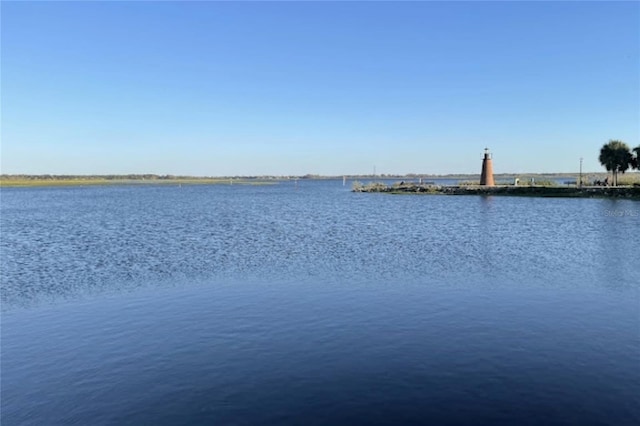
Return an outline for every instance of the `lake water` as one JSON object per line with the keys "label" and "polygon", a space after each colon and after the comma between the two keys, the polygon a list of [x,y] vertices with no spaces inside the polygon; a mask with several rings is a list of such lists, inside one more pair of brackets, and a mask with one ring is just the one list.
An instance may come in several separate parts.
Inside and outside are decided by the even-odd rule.
{"label": "lake water", "polygon": [[640,425],[640,203],[626,200],[451,196],[405,196],[353,193],[339,181],[301,181],[262,186],[125,186],[1,189],[2,369],[2,425],[218,424],[223,425],[320,424],[585,424]]}

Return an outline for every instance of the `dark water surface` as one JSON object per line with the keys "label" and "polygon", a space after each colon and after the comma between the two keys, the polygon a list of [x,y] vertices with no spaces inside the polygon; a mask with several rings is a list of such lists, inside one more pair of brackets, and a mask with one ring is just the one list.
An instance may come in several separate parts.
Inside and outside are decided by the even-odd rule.
{"label": "dark water surface", "polygon": [[205,424],[238,425],[299,424],[640,424],[640,203],[620,200],[456,196],[400,196],[350,193],[341,181],[299,181],[266,186],[119,186],[1,190],[2,368],[2,425]]}

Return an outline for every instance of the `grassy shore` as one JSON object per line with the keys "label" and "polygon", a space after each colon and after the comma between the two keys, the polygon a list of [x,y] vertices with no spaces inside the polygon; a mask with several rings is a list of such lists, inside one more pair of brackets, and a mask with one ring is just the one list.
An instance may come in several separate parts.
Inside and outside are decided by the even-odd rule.
{"label": "grassy shore", "polygon": [[276,183],[276,181],[270,180],[239,179],[219,178],[192,178],[148,179],[111,178],[93,177],[89,178],[75,177],[64,178],[64,177],[43,178],[25,177],[6,177],[4,176],[0,178],[0,187],[51,187],[74,186],[118,185],[214,185],[267,185]]}

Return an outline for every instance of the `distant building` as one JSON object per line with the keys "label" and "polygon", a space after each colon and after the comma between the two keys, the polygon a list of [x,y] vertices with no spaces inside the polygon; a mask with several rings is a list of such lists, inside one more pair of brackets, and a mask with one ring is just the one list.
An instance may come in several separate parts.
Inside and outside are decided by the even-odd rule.
{"label": "distant building", "polygon": [[491,155],[487,147],[484,151],[484,156],[482,164],[482,170],[480,180],[480,185],[487,186],[495,186],[495,180],[494,182],[492,159]]}

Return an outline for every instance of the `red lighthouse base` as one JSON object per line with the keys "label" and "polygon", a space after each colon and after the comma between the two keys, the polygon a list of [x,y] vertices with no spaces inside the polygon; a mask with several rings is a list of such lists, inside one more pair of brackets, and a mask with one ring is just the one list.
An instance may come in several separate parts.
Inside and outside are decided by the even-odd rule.
{"label": "red lighthouse base", "polygon": [[495,186],[495,180],[494,182],[492,159],[489,153],[487,148],[485,148],[485,151],[482,166],[482,170],[480,180],[480,185],[487,186]]}

